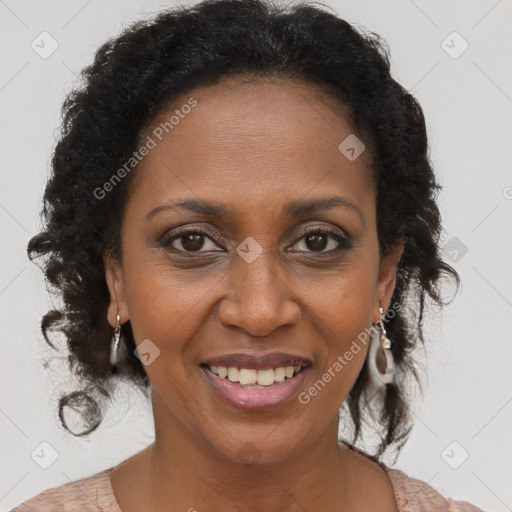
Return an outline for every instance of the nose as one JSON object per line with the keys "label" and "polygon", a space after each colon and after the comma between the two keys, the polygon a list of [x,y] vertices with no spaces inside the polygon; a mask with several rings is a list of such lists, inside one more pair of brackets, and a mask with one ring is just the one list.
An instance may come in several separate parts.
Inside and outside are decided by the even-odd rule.
{"label": "nose", "polygon": [[280,327],[297,325],[301,317],[301,308],[284,274],[268,253],[264,252],[255,260],[249,263],[242,258],[235,258],[231,272],[227,276],[229,289],[229,293],[222,301],[219,308],[219,317],[224,326],[234,326],[244,330],[253,337],[267,337]]}

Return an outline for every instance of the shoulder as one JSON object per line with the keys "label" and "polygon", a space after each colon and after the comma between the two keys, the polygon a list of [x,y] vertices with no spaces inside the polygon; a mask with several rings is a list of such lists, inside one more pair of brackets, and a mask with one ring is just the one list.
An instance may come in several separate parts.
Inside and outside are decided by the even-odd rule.
{"label": "shoulder", "polygon": [[[386,473],[392,486],[398,512],[430,512],[434,511],[445,512],[483,512],[481,509],[466,501],[455,501],[442,495],[427,483],[418,479],[410,477],[403,472],[397,469],[391,469],[375,457],[368,454],[345,442],[341,443],[351,450],[354,454],[359,454],[362,458],[372,462]],[[383,492],[380,487],[378,492]]]}
{"label": "shoulder", "polygon": [[373,457],[348,444],[342,444],[341,446],[349,450],[346,452],[352,456],[347,461],[349,465],[347,466],[348,470],[347,481],[349,485],[362,500],[356,505],[358,506],[357,510],[377,510],[396,511],[396,498],[391,479],[387,475],[382,463],[381,463]]}
{"label": "shoulder", "polygon": [[482,510],[466,501],[455,501],[449,498],[444,497],[430,485],[425,482],[408,476],[402,471],[385,467],[394,488],[397,504],[400,512],[419,512],[437,510],[448,512],[483,512]]}
{"label": "shoulder", "polygon": [[99,511],[108,512],[116,512],[119,510],[116,505],[110,484],[110,473],[113,468],[109,468],[93,475],[63,484],[59,486],[50,488],[45,490],[15,507],[11,512],[55,512],[59,511],[80,512],[95,512]]}

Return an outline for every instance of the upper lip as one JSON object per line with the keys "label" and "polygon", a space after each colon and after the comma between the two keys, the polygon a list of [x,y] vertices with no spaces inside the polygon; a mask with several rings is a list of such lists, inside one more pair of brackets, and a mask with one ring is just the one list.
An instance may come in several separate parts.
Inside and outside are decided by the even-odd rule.
{"label": "upper lip", "polygon": [[309,359],[299,355],[276,352],[256,356],[251,354],[241,353],[237,353],[214,357],[207,359],[202,363],[212,366],[230,367],[250,369],[257,369],[255,370],[293,366],[311,366],[313,362]]}

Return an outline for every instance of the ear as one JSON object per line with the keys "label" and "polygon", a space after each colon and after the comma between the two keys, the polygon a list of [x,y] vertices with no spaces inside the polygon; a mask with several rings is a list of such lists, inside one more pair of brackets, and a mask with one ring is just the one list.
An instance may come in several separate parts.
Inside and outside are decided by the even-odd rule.
{"label": "ear", "polygon": [[393,248],[382,259],[380,267],[376,295],[377,302],[374,309],[373,316],[373,322],[380,320],[381,316],[379,312],[379,307],[382,307],[385,312],[389,308],[396,281],[396,276],[398,265],[404,249],[404,243],[402,239],[393,246]]}
{"label": "ear", "polygon": [[121,265],[117,259],[109,255],[104,258],[105,266],[105,274],[107,285],[109,290],[110,298],[107,315],[109,323],[114,328],[117,324],[117,320],[116,315],[119,314],[121,324],[125,323],[129,318],[128,310],[126,301],[122,269]]}

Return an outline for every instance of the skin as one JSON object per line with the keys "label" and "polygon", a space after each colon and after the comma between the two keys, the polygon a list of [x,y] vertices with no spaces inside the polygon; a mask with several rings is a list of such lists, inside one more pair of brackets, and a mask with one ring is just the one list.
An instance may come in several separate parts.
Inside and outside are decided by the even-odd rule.
{"label": "skin", "polygon": [[[372,461],[337,444],[338,411],[364,365],[366,346],[305,406],[296,399],[273,410],[247,413],[222,402],[210,387],[198,365],[207,358],[237,352],[281,351],[306,356],[314,362],[301,391],[310,388],[349,347],[359,334],[380,318],[379,307],[389,308],[402,244],[380,260],[376,226],[376,207],[369,152],[350,162],[337,147],[352,132],[344,106],[316,86],[276,78],[254,81],[232,76],[213,86],[199,88],[183,96],[151,123],[146,136],[192,96],[198,103],[140,163],[133,178],[122,224],[122,261],[106,257],[106,277],[111,297],[107,318],[114,327],[118,309],[122,323],[130,320],[137,345],[148,338],[160,349],[160,355],[145,369],[152,384],[152,401],[156,436],[154,443],[115,468],[110,479],[115,495],[123,511],[184,510],[232,511],[236,510],[301,511],[397,510],[387,473]],[[163,209],[148,220],[147,213],[171,200],[183,197],[215,201],[232,209],[235,214],[217,218],[179,208]],[[293,217],[282,212],[288,201],[337,195],[347,199],[361,211],[341,206]],[[185,251],[194,245],[180,237],[161,248],[155,240],[163,233],[175,234],[179,226],[206,230],[220,238],[204,237],[199,251]],[[341,245],[330,235],[320,239],[324,248],[307,241],[304,231],[322,227],[336,234],[350,237],[350,245],[339,252],[330,251]],[[250,235],[264,251],[250,264],[237,254],[236,247]],[[239,455],[245,450],[255,454],[256,462],[247,465]]]}

